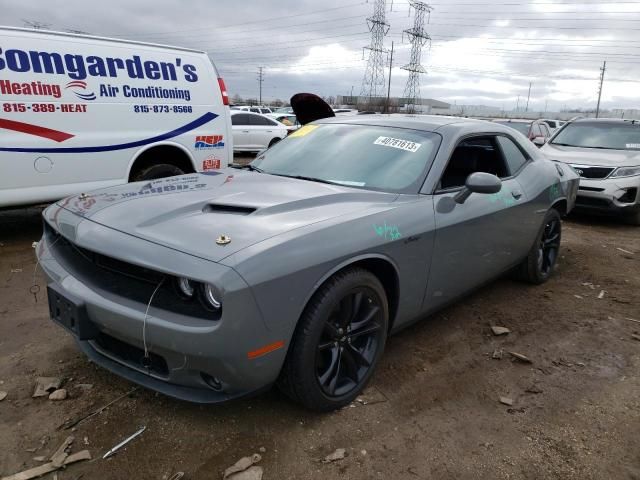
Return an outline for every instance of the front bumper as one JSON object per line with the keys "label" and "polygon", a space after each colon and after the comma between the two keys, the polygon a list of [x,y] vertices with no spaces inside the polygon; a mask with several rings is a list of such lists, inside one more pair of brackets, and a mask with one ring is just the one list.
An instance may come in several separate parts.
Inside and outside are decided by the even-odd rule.
{"label": "front bumper", "polygon": [[579,210],[588,211],[605,214],[625,216],[633,214],[640,211],[640,177],[636,176],[634,177],[611,178],[605,179],[592,179],[580,178],[580,182],[576,202],[575,208]]}
{"label": "front bumper", "polygon": [[[67,232],[64,238],[83,248],[99,245],[104,248],[106,238],[111,251],[118,252],[118,259],[150,268],[220,285],[223,297],[223,312],[218,320],[196,318],[150,306],[146,322],[146,339],[151,362],[144,358],[143,327],[147,305],[114,293],[101,285],[101,279],[84,272],[57,251],[57,246],[46,233],[38,246],[37,255],[51,290],[78,304],[86,323],[82,333],[72,332],[82,350],[91,360],[116,374],[145,387],[179,399],[202,403],[217,403],[252,394],[267,388],[276,380],[286,354],[284,342],[268,329],[248,286],[235,271],[227,267],[138,239],[80,218],[69,212],[54,212],[60,207],[52,206],[43,215],[56,231]],[[283,342],[282,348],[257,356],[248,354],[276,342]],[[153,260],[162,265],[152,265]]]}

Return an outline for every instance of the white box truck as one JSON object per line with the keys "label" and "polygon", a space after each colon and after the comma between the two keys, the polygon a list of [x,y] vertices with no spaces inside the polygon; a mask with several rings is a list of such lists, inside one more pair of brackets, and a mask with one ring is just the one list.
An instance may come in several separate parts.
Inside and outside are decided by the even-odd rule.
{"label": "white box truck", "polygon": [[122,183],[223,168],[233,161],[232,133],[226,88],[215,67],[205,52],[136,42],[74,34],[6,27],[0,27],[0,208],[48,202],[70,195]]}

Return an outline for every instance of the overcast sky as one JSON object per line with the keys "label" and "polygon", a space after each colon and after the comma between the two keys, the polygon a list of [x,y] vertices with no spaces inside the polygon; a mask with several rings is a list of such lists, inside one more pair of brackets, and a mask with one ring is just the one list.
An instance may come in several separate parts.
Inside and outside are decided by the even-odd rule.
{"label": "overcast sky", "polygon": [[[600,68],[605,59],[607,64],[602,100],[603,108],[640,108],[640,1],[506,0],[439,0],[432,3],[433,9],[426,29],[432,38],[431,48],[423,48],[422,62],[429,72],[421,77],[421,96],[459,104],[489,105],[512,110],[520,98],[520,106],[524,106],[531,81],[530,110],[558,110],[563,107],[595,108]],[[229,92],[246,97],[258,96],[257,67],[265,67],[263,98],[287,100],[294,93],[304,91],[325,95],[359,94],[366,63],[362,48],[370,42],[366,19],[373,11],[373,3],[362,0],[277,0],[193,0],[189,1],[145,0],[112,0],[100,3],[83,0],[0,0],[1,24],[23,26],[25,20],[46,22],[55,30],[75,29],[95,34],[198,48],[208,51],[225,79]],[[410,47],[402,31],[412,26],[408,0],[388,1],[386,18],[391,27],[385,39],[385,48],[395,43],[391,93],[396,97],[402,95],[408,74],[399,68],[408,62]]]}

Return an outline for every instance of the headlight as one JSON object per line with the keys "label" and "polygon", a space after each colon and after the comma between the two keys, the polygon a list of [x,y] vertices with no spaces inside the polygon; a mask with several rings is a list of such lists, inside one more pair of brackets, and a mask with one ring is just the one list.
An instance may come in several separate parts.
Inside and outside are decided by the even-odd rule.
{"label": "headlight", "polygon": [[180,296],[186,299],[190,299],[193,298],[195,287],[194,282],[184,277],[181,277],[177,279],[176,285],[179,296]]}
{"label": "headlight", "polygon": [[624,177],[640,175],[640,166],[636,166],[634,167],[620,167],[615,170],[611,175],[610,178],[619,177]]}
{"label": "headlight", "polygon": [[212,285],[208,284],[203,284],[201,291],[201,300],[205,308],[209,310],[219,310],[221,306],[220,298],[216,290]]}

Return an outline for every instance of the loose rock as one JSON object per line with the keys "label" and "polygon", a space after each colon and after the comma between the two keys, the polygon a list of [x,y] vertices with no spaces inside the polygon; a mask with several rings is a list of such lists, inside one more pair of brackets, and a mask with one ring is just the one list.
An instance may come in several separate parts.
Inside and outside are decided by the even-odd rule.
{"label": "loose rock", "polygon": [[4,400],[7,397],[8,393],[9,392],[4,391],[0,391],[0,401]]}
{"label": "loose rock", "polygon": [[503,397],[501,396],[499,400],[500,402],[501,403],[508,406],[512,406],[513,405],[513,401],[511,398],[507,397]]}
{"label": "loose rock", "polygon": [[498,360],[502,359],[503,355],[503,351],[501,350],[494,350],[493,354],[492,355],[492,359],[496,359]]}
{"label": "loose rock", "polygon": [[64,400],[67,398],[67,390],[65,389],[59,389],[52,392],[49,396],[49,400],[57,401]]}
{"label": "loose rock", "polygon": [[[223,479],[226,479],[232,475],[246,470],[253,465],[257,463],[262,459],[261,455],[254,453],[252,456],[244,457],[239,460],[233,465],[225,470],[223,477]],[[238,478],[234,476],[233,478]]]}
{"label": "loose rock", "polygon": [[525,363],[532,363],[532,362],[529,358],[522,354],[515,352],[510,352],[512,351],[508,352],[515,360]]}
{"label": "loose rock", "polygon": [[498,336],[505,335],[510,333],[510,331],[508,328],[500,326],[491,326],[491,328],[493,335]]}
{"label": "loose rock", "polygon": [[36,380],[36,385],[35,390],[33,396],[35,398],[39,397],[48,396],[52,392],[60,388],[62,383],[62,379],[58,377],[37,377]]}
{"label": "loose rock", "polygon": [[323,463],[330,463],[339,460],[344,459],[345,457],[346,450],[344,448],[341,448],[337,449],[332,453],[328,455],[324,458]]}
{"label": "loose rock", "polygon": [[640,341],[640,335],[636,334],[631,334],[631,338],[635,340]]}
{"label": "loose rock", "polygon": [[263,476],[263,468],[259,466],[251,466],[246,470],[231,475],[228,479],[231,480],[261,480]]}

